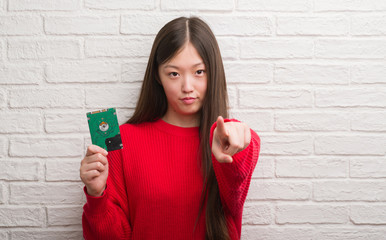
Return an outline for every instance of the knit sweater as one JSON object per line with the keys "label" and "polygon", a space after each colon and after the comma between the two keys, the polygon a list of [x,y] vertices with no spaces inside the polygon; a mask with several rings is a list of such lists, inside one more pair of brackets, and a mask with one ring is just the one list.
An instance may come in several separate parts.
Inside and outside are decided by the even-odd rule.
{"label": "knit sweater", "polygon": [[[112,151],[108,153],[109,171],[106,189],[101,197],[92,197],[85,191],[87,202],[84,206],[82,221],[83,225],[83,234],[85,239],[128,239],[133,240],[142,239],[146,240],[165,239],[205,239],[205,207],[195,226],[200,206],[200,199],[203,187],[203,177],[201,169],[201,161],[199,153],[199,127],[183,128],[169,124],[161,120],[157,121],[138,124],[124,124],[120,126],[121,135],[124,148],[120,150]],[[242,213],[252,174],[256,164],[260,148],[260,140],[257,134],[251,129],[251,141],[247,148],[233,156],[233,163],[219,163],[212,154],[212,160],[227,221],[228,229],[232,239],[239,239],[241,234]],[[212,126],[210,139],[211,143],[216,123]]]}

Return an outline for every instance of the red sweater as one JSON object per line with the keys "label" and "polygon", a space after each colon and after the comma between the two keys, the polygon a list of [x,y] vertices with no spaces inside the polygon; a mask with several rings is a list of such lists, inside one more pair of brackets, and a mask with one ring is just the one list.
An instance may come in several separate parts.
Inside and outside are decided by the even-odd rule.
{"label": "red sweater", "polygon": [[[205,239],[205,211],[201,216],[194,232],[195,223],[199,212],[200,198],[203,186],[203,177],[200,169],[201,161],[198,153],[199,145],[199,132],[198,127],[190,128],[183,128],[166,123],[162,119],[152,123],[144,123],[136,125],[124,124],[120,128],[124,149],[109,152],[108,156],[109,166],[109,173],[106,189],[101,197],[90,197],[86,192],[87,202],[84,206],[83,219],[83,234],[85,239],[128,239],[132,240],[143,239],[147,240],[162,239]],[[251,130],[251,142],[247,148],[233,156],[233,163],[219,163],[212,154],[212,160],[215,172],[219,185],[220,193],[232,239],[240,239],[241,230],[242,212],[254,168],[256,164],[260,147],[260,140],[257,134]],[[209,139],[213,138],[214,123]]]}

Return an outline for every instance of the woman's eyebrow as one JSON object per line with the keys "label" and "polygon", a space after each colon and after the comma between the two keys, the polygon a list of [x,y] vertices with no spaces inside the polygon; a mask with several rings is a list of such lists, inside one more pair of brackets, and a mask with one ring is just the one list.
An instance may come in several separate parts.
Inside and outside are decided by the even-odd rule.
{"label": "woman's eyebrow", "polygon": [[[163,67],[164,68],[172,68],[179,69],[179,67],[174,65],[168,64]],[[191,67],[193,68],[196,67],[200,65],[204,65],[204,63],[202,62],[200,62],[195,64]]]}

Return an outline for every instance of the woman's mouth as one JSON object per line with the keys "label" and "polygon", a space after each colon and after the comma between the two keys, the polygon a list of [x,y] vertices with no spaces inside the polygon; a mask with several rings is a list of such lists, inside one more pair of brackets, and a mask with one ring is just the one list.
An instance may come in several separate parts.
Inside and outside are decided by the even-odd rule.
{"label": "woman's mouth", "polygon": [[182,98],[181,101],[185,104],[189,105],[194,103],[196,100],[196,98],[188,97],[184,98]]}

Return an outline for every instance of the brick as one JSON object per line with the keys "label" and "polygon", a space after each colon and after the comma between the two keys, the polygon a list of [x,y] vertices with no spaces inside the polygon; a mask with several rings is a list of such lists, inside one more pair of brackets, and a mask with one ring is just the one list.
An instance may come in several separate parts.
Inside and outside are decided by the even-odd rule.
{"label": "brick", "polygon": [[[283,236],[287,240],[313,239],[314,239],[315,232],[314,228],[295,226],[297,227],[289,227],[291,228],[281,226],[279,227],[256,226],[250,225],[246,225],[242,227],[241,240],[283,240]],[[322,238],[316,238],[319,239],[324,239]]]}
{"label": "brick", "polygon": [[359,159],[350,159],[350,177],[353,178],[386,178],[386,167],[385,160],[383,157],[379,158],[371,158],[365,157],[367,158]]}
{"label": "brick", "polygon": [[273,118],[271,113],[263,112],[249,111],[245,111],[235,110],[231,112],[231,118],[234,118],[247,124],[250,128],[254,130],[258,133],[261,131],[272,131],[273,129]]}
{"label": "brick", "polygon": [[143,81],[147,65],[147,62],[131,62],[129,63],[123,63],[121,69],[122,67],[122,73],[121,77],[123,82],[131,82],[129,83]]}
{"label": "brick", "polygon": [[[81,159],[72,160],[62,159],[55,159],[51,160],[50,158],[50,160],[46,162],[46,181],[80,181],[80,174],[79,172]],[[86,150],[84,150],[85,154]]]}
{"label": "brick", "polygon": [[187,0],[165,0],[161,1],[161,9],[166,11],[173,10],[177,10],[181,11],[186,10],[201,10],[222,11],[229,10],[229,11],[234,9],[234,1],[230,0],[214,0],[210,1],[200,0],[193,1]]}
{"label": "brick", "polygon": [[88,136],[86,137],[85,137],[84,141],[85,141],[84,145],[84,149],[88,149],[86,148],[92,144],[91,138]]}
{"label": "brick", "polygon": [[53,64],[49,65],[46,69],[47,81],[53,83],[86,83],[95,82],[99,83],[110,82],[117,82],[120,80],[121,70],[121,64],[117,63],[103,62],[98,61],[96,62],[85,62],[75,62],[60,64]]}
{"label": "brick", "polygon": [[273,0],[269,1],[263,0],[239,0],[237,3],[237,10],[254,11],[271,11],[294,12],[303,12],[308,11],[311,7],[310,2],[307,0],[296,0],[289,2],[285,2],[278,0]]}
{"label": "brick", "polygon": [[18,181],[22,180],[29,181],[37,181],[39,178],[39,168],[40,164],[39,163],[35,161],[23,160],[22,162],[14,161],[7,161],[1,162],[2,167],[0,170],[0,180],[13,181]]}
{"label": "brick", "polygon": [[155,1],[153,0],[144,0],[139,2],[135,0],[112,0],[107,2],[103,0],[85,0],[85,7],[88,8],[92,9],[113,10],[151,10],[155,9]]}
{"label": "brick", "polygon": [[103,108],[107,108],[112,106],[117,107],[124,107],[129,108],[127,107],[135,108],[137,100],[139,96],[139,88],[126,88],[119,87],[115,88],[93,89],[86,89],[86,107]]}
{"label": "brick", "polygon": [[76,113],[50,113],[45,115],[45,128],[48,133],[85,133],[89,131],[86,113],[88,112],[82,110],[82,112]]}
{"label": "brick", "polygon": [[308,90],[288,90],[277,88],[264,88],[248,87],[240,86],[239,89],[239,101],[242,108],[280,108],[288,109],[289,108],[293,108],[312,107],[312,93]]}
{"label": "brick", "polygon": [[269,17],[257,16],[251,16],[239,15],[225,16],[223,14],[219,15],[200,15],[200,18],[204,20],[210,27],[216,36],[227,36],[231,35],[242,36],[269,36],[272,34],[273,30],[272,31],[273,25],[272,21]]}
{"label": "brick", "polygon": [[229,107],[232,109],[236,109],[238,101],[237,90],[235,86],[229,86],[228,84],[227,89],[228,96],[229,102]]}
{"label": "brick", "polygon": [[83,238],[82,231],[80,230],[43,230],[29,229],[27,230],[15,230],[11,232],[11,237],[12,239],[25,240],[53,240],[51,239],[60,240],[77,239],[81,239]]}
{"label": "brick", "polygon": [[31,107],[52,108],[66,108],[64,107],[73,108],[78,108],[83,107],[84,99],[84,95],[82,89],[50,89],[46,88],[44,89],[20,89],[10,90],[10,106],[18,108],[22,107],[26,107],[31,108]]}
{"label": "brick", "polygon": [[0,16],[0,22],[2,23],[0,26],[0,36],[3,35],[7,36],[22,35],[34,35],[41,34],[43,29],[43,23],[41,17],[35,16],[34,17],[30,16]]}
{"label": "brick", "polygon": [[386,17],[384,16],[373,16],[375,17],[368,16],[364,17],[356,16],[357,17],[352,17],[352,22],[351,33],[352,35],[369,36],[379,36],[386,35]]}
{"label": "brick", "polygon": [[10,202],[13,204],[74,204],[79,205],[84,203],[83,184],[77,183],[10,183]]}
{"label": "brick", "polygon": [[6,155],[7,154],[6,150],[7,144],[7,140],[4,138],[0,138],[0,158]]}
{"label": "brick", "polygon": [[224,68],[226,76],[227,83],[268,83],[272,81],[274,73],[273,72],[273,66],[270,64],[253,63],[231,62],[224,62]]}
{"label": "brick", "polygon": [[310,183],[306,182],[302,183],[303,182],[288,182],[290,181],[280,182],[268,181],[264,180],[264,181],[257,179],[252,179],[248,195],[248,199],[253,200],[266,200],[264,201],[271,200],[309,200],[311,193],[311,187]]}
{"label": "brick", "polygon": [[[6,232],[0,232],[0,239],[4,239],[4,240],[8,239],[8,233]],[[0,1],[0,6],[1,6],[1,2]],[[0,7],[0,12],[1,10],[1,9]]]}
{"label": "brick", "polygon": [[282,131],[344,131],[348,131],[350,127],[350,120],[347,114],[331,113],[321,113],[309,112],[301,113],[295,112],[297,113],[277,113],[275,116],[275,130]]}
{"label": "brick", "polygon": [[5,107],[6,103],[6,93],[0,89],[0,108],[3,107]]}
{"label": "brick", "polygon": [[310,135],[281,135],[275,134],[277,135],[263,135],[259,138],[263,139],[263,143],[261,153],[265,154],[282,155],[310,155],[313,151],[313,146],[312,139]]}
{"label": "brick", "polygon": [[382,181],[381,182],[371,181],[372,182],[366,181],[321,181],[319,182],[313,182],[313,199],[317,201],[376,201],[386,201],[386,182]]}
{"label": "brick", "polygon": [[4,46],[6,46],[4,42],[3,44],[3,42],[0,38],[0,59],[3,59],[3,56],[7,56],[6,51],[7,48]]}
{"label": "brick", "polygon": [[79,157],[83,153],[82,144],[82,140],[78,138],[59,138],[57,137],[53,138],[49,138],[27,137],[29,138],[23,137],[25,138],[16,138],[10,140],[10,148],[9,152],[10,156],[19,157]]}
{"label": "brick", "polygon": [[351,80],[353,83],[362,84],[386,84],[386,66],[383,64],[367,64],[363,65],[354,65],[352,66],[351,75]]}
{"label": "brick", "polygon": [[239,40],[235,38],[223,37],[217,37],[217,41],[220,49],[223,60],[233,60],[238,59],[239,55],[239,49],[238,42]]}
{"label": "brick", "polygon": [[241,38],[240,41],[240,58],[245,59],[279,59],[283,58],[287,59],[301,59],[312,58],[314,45],[313,41],[300,39],[295,40],[291,39],[269,39],[265,40],[249,38]]}
{"label": "brick", "polygon": [[43,60],[66,59],[80,59],[81,55],[81,41],[76,39],[70,40],[58,40],[54,39],[50,40],[35,40],[31,39],[29,40],[9,40],[8,57],[12,60]]}
{"label": "brick", "polygon": [[307,224],[322,224],[329,223],[331,224],[344,223],[348,222],[348,208],[345,206],[338,206],[310,204],[303,204],[299,205],[291,204],[281,204],[276,207],[276,223],[281,224]]}
{"label": "brick", "polygon": [[344,228],[340,227],[330,227],[322,228],[318,226],[317,230],[313,237],[315,238],[308,238],[311,239],[324,239],[329,240],[333,239],[340,240],[378,240],[383,238],[386,234],[386,230],[378,228],[372,228],[360,229],[356,226],[353,228],[348,227]]}
{"label": "brick", "polygon": [[101,34],[105,35],[112,34],[118,34],[120,21],[119,17],[91,16],[78,16],[62,17],[56,16],[54,17],[46,17],[44,27],[45,25],[45,32],[48,34],[52,34],[65,35],[74,34],[78,35]]}
{"label": "brick", "polygon": [[350,27],[350,23],[347,18],[343,17],[277,17],[277,35],[304,36],[320,35],[323,36],[338,36],[347,35]]}
{"label": "brick", "polygon": [[273,157],[265,155],[260,155],[252,176],[252,178],[273,178],[275,175],[275,160]]}
{"label": "brick", "polygon": [[78,206],[74,207],[74,206],[65,207],[57,206],[59,207],[54,206],[56,207],[47,207],[48,225],[51,226],[73,225],[81,225],[82,223],[82,215],[83,211],[82,206]]}
{"label": "brick", "polygon": [[8,6],[9,11],[34,11],[38,10],[49,11],[74,11],[80,9],[80,0],[56,0],[48,1],[48,2],[44,0],[11,0],[13,1],[9,1]]}
{"label": "brick", "polygon": [[367,1],[355,0],[326,0],[324,1],[316,1],[314,6],[314,10],[318,12],[323,11],[345,11],[343,12],[352,11],[382,11],[386,10],[386,2],[382,0]]}
{"label": "brick", "polygon": [[43,67],[39,65],[35,65],[25,64],[17,63],[19,64],[12,64],[0,65],[0,85],[3,84],[8,84],[6,85],[15,84],[34,84],[36,85],[44,81],[44,71]]}
{"label": "brick", "polygon": [[114,38],[110,39],[102,38],[94,38],[85,40],[85,55],[89,57],[126,57],[130,58],[143,57],[148,57],[150,52],[153,41],[153,39],[149,37],[144,37],[138,38],[129,37],[131,38]]}
{"label": "brick", "polygon": [[315,56],[318,58],[323,58],[346,59],[384,59],[386,55],[386,42],[382,40],[372,39],[320,39],[316,40],[315,47]]}
{"label": "brick", "polygon": [[0,187],[0,204],[5,203],[6,196],[5,195],[5,187],[2,186],[5,186],[1,184]]}
{"label": "brick", "polygon": [[[42,129],[42,121],[40,117],[40,114],[32,112],[25,112],[27,113],[19,112],[6,112],[4,110],[0,116],[0,122],[2,123],[0,126],[0,133],[37,133],[41,131]],[[28,121],[25,120],[28,119]]]}
{"label": "brick", "polygon": [[258,225],[267,225],[272,223],[273,219],[273,211],[270,205],[268,204],[258,204],[254,202],[246,202],[244,206],[243,213],[243,218],[242,220],[243,224]]}
{"label": "brick", "polygon": [[376,136],[378,135],[371,136],[367,136],[351,135],[347,136],[341,135],[334,135],[330,136],[315,136],[315,153],[325,155],[384,155],[386,152],[385,144],[386,146],[386,138],[382,136]]}
{"label": "brick", "polygon": [[0,38],[0,59],[4,58],[1,56],[6,56],[5,50],[6,51],[5,43],[3,43],[3,42]]}
{"label": "brick", "polygon": [[274,71],[275,77],[275,82],[282,84],[312,84],[330,85],[332,84],[345,85],[349,83],[350,73],[348,66],[340,65],[335,65],[327,64],[329,65],[313,64],[277,64]]}
{"label": "brick", "polygon": [[386,205],[352,205],[350,208],[350,218],[353,222],[355,224],[386,224]]}
{"label": "brick", "polygon": [[316,106],[321,107],[386,107],[386,90],[382,90],[382,88],[348,88],[340,89],[337,88],[333,89],[315,89],[315,102]]}
{"label": "brick", "polygon": [[386,113],[384,112],[365,112],[363,113],[356,113],[352,115],[351,120],[351,128],[352,130],[363,131],[372,131],[377,132],[386,131],[386,123],[385,121],[386,117]]}
{"label": "brick", "polygon": [[329,158],[321,158],[311,157],[303,158],[289,158],[280,158],[276,160],[276,177],[280,177],[289,178],[293,177],[296,178],[343,178],[347,177],[348,168],[348,164],[347,160],[343,159]]}
{"label": "brick", "polygon": [[152,35],[156,35],[165,24],[172,20],[181,16],[180,14],[172,13],[158,13],[150,12],[152,13],[147,13],[135,14],[135,13],[127,15],[122,15],[121,20],[121,25],[120,32],[123,34],[131,34]]}
{"label": "brick", "polygon": [[42,222],[43,222],[45,218],[43,209],[39,207],[22,207],[0,206],[0,216],[2,216],[0,219],[0,227],[35,227],[42,226]]}

